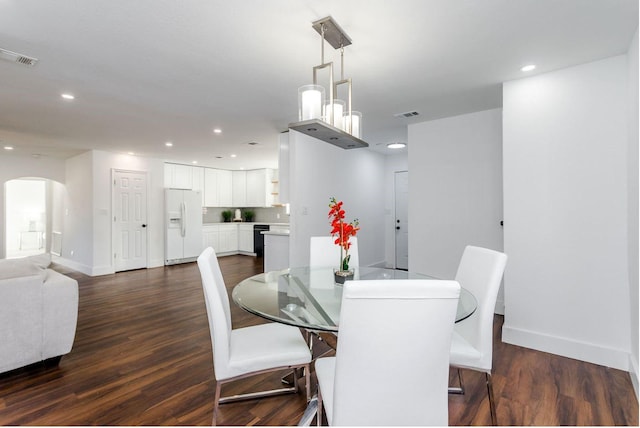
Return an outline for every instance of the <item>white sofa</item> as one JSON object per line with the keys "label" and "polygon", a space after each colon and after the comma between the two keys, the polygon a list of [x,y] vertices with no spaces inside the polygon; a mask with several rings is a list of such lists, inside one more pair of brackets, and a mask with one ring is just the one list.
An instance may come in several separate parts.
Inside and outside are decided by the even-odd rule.
{"label": "white sofa", "polygon": [[58,364],[61,357],[71,351],[75,336],[78,312],[78,281],[47,268],[51,262],[50,255],[44,254],[20,259],[0,259],[0,373],[5,372],[34,363],[48,360]]}

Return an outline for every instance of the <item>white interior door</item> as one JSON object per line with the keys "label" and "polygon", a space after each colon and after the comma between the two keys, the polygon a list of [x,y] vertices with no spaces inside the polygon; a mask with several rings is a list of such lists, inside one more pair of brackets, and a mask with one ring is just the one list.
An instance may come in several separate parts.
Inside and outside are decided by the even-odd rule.
{"label": "white interior door", "polygon": [[145,172],[119,171],[113,171],[114,192],[113,203],[114,223],[113,244],[114,252],[114,264],[116,272],[147,267],[147,185]]}
{"label": "white interior door", "polygon": [[395,245],[395,261],[397,269],[408,269],[408,200],[409,194],[408,171],[395,172]]}

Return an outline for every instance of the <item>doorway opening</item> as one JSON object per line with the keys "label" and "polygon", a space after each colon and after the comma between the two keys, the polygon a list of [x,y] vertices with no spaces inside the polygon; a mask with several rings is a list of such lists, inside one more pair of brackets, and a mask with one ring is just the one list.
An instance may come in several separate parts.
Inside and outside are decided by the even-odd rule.
{"label": "doorway opening", "polygon": [[7,258],[17,258],[49,252],[53,254],[60,255],[62,243],[63,217],[63,207],[66,197],[66,189],[64,185],[58,182],[40,177],[21,177],[4,182],[4,200],[0,202],[0,207],[4,201],[4,211],[0,215],[0,225],[4,230],[4,238],[0,244],[0,254]]}
{"label": "doorway opening", "polygon": [[6,209],[5,216],[5,234],[6,240],[5,245],[7,258],[17,258],[46,252],[47,244],[47,180],[34,178],[8,180],[5,185],[5,205]]}

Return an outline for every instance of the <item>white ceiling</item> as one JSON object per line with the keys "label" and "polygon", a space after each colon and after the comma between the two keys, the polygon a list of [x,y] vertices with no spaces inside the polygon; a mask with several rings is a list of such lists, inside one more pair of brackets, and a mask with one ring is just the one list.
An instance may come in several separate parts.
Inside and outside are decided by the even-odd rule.
{"label": "white ceiling", "polygon": [[[311,83],[312,67],[320,63],[320,38],[310,23],[331,14],[354,42],[345,49],[345,75],[353,79],[354,109],[363,112],[364,138],[373,148],[387,153],[386,142],[407,140],[407,120],[394,118],[394,114],[414,110],[420,112],[417,122],[502,106],[501,82],[524,77],[519,67],[533,62],[538,67],[531,75],[625,53],[638,24],[638,0],[255,0],[0,0],[0,47],[40,59],[34,68],[0,60],[0,145],[14,145],[15,151],[0,151],[0,156],[35,154],[42,156],[68,157],[89,149],[124,152],[185,163],[197,160],[200,165],[233,169],[277,166],[277,135],[297,120],[297,87]],[[338,53],[327,45],[325,56],[339,62]],[[64,92],[74,93],[75,101],[64,101],[59,95]],[[215,126],[224,130],[219,136],[212,133]]]}

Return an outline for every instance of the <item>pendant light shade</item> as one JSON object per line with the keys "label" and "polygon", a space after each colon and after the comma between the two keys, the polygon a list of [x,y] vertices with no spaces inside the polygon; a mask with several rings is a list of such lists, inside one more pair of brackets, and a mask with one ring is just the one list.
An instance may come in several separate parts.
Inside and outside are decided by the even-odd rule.
{"label": "pendant light shade", "polygon": [[298,89],[299,121],[303,121],[313,119],[321,119],[323,116],[323,107],[325,103],[325,91],[323,87],[319,85],[311,84],[309,85],[304,85]]}
{"label": "pendant light shade", "polygon": [[324,115],[324,121],[329,124],[339,129],[344,130],[344,122],[343,117],[345,109],[345,102],[338,99],[334,99],[332,104],[331,102],[325,102]]}
{"label": "pendant light shade", "polygon": [[348,112],[344,113],[344,130],[349,133],[353,136],[357,138],[361,138],[362,117],[362,113],[357,111],[353,111],[349,114]]}

